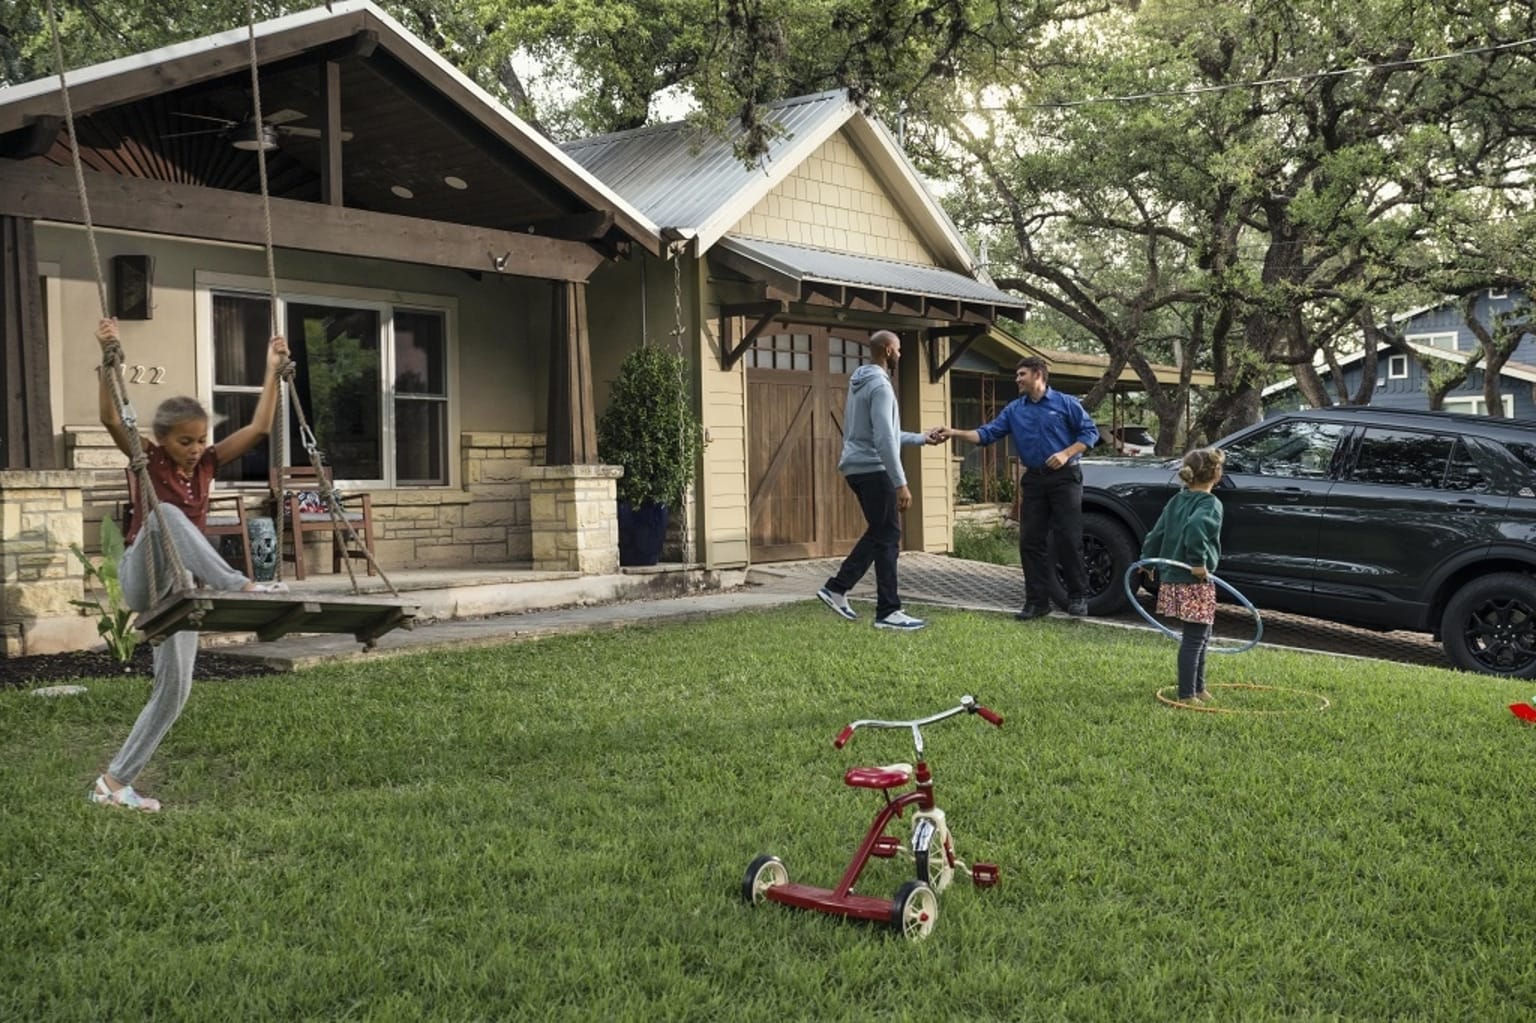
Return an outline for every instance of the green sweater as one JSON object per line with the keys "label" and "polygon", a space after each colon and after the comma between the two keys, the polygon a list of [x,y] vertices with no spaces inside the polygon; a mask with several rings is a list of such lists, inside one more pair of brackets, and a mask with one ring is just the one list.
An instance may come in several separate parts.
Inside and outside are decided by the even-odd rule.
{"label": "green sweater", "polygon": [[[1169,500],[1157,522],[1144,540],[1141,558],[1164,558],[1195,566],[1200,565],[1213,573],[1220,559],[1220,534],[1223,516],[1222,504],[1212,493],[1183,489]],[[1186,584],[1199,581],[1189,572],[1167,566],[1157,566],[1161,579],[1167,583]]]}

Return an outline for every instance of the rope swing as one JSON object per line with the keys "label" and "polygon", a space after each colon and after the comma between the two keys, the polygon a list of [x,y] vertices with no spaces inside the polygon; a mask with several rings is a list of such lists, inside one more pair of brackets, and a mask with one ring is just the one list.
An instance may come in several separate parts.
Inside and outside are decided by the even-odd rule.
{"label": "rope swing", "polygon": [[[156,557],[145,557],[150,592],[158,603],[139,614],[135,625],[152,644],[175,632],[191,629],[255,632],[259,640],[272,640],[293,631],[350,633],[371,649],[378,636],[398,627],[411,627],[418,607],[398,603],[399,594],[345,516],[341,502],[323,469],[323,457],[300,403],[291,402],[334,529],[361,550],[396,600],[393,604],[359,598],[293,598],[267,593],[212,593],[198,589],[175,544],[148,469],[148,459],[138,427],[138,416],[128,397],[121,343],[113,339],[103,346],[102,370],[126,433],[130,472],[137,483],[140,520],[147,528],[150,514],[156,517],[156,540],[174,576],[170,586],[160,584]],[[97,290],[101,319],[111,318],[107,287],[93,223],[54,0],[45,1],[75,182]],[[278,335],[279,306],[265,150],[256,150],[262,204],[271,335]],[[262,125],[254,0],[248,2],[249,63],[256,123]],[[279,409],[284,408],[296,365],[289,359],[279,368]],[[285,417],[280,414],[271,447],[278,458],[286,448],[283,435]],[[284,525],[282,500],[277,495],[277,530],[280,543]],[[359,585],[349,557],[347,567],[354,595],[359,594]]]}

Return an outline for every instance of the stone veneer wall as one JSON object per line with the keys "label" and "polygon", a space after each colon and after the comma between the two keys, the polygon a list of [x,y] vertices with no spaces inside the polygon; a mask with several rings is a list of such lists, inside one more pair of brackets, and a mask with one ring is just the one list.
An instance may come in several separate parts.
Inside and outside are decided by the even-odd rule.
{"label": "stone veneer wall", "polygon": [[[460,445],[461,488],[370,490],[375,532],[374,558],[387,572],[392,568],[437,568],[532,562],[533,544],[526,471],[544,459],[544,435],[527,433],[464,433]],[[98,551],[100,519],[118,515],[126,492],[123,468],[127,461],[101,427],[70,427],[65,430],[71,468],[93,471],[84,478],[83,531],[86,550]],[[322,573],[330,572],[329,534],[322,534],[306,545],[306,569]],[[251,489],[246,502],[247,515],[271,515],[266,489]]]}
{"label": "stone veneer wall", "polygon": [[0,471],[0,566],[4,566],[0,587],[0,650],[6,658],[90,647],[97,639],[94,619],[82,617],[69,601],[84,597],[83,569],[70,550],[70,545],[83,542],[82,489],[92,478],[86,473],[57,470],[35,471]]}

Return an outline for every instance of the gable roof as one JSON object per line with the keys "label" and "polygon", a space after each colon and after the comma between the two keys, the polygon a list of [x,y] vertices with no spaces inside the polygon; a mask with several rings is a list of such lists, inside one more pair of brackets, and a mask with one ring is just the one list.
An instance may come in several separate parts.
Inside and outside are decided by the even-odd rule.
{"label": "gable roof", "polygon": [[[1471,354],[1412,342],[1408,342],[1408,347],[1424,357],[1465,364],[1469,361]],[[1499,374],[1520,381],[1536,383],[1536,366],[1510,361],[1500,368]],[[1298,387],[1294,377],[1267,386],[1261,390],[1261,397],[1265,398]],[[1343,369],[1363,360],[1365,352],[1361,350],[1337,360],[1339,368]],[[1331,375],[1331,367],[1314,367],[1319,376]],[[1378,353],[1393,351],[1390,345],[1383,344],[1378,347]]]}
{"label": "gable roof", "polygon": [[[655,223],[581,166],[369,0],[341,0],[328,9],[320,7],[256,24],[254,31],[263,77],[295,58],[344,54],[349,44],[380,48],[392,61],[391,68],[420,88],[422,107],[449,113],[472,134],[467,145],[488,149],[513,168],[528,168],[552,186],[549,193],[568,205],[612,213],[615,227],[657,253],[663,244]],[[67,72],[71,105],[79,118],[137,101],[248,74],[250,28],[244,27]],[[63,103],[56,75],[0,90],[0,142],[25,132],[40,121],[62,115]]]}
{"label": "gable roof", "polygon": [[734,150],[746,133],[734,119],[723,136],[710,135],[683,121],[593,137],[562,144],[562,150],[627,198],[659,228],[697,239],[697,251],[702,255],[833,135],[843,131],[940,265],[974,278],[977,266],[962,237],[883,126],[865,115],[842,89],[767,104],[761,116],[777,130],[764,157],[755,165],[744,164]]}

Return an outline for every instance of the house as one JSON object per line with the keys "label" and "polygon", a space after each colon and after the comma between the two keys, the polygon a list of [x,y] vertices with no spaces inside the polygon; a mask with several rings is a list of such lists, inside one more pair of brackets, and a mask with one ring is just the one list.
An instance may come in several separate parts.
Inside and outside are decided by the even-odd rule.
{"label": "house", "polygon": [[[1469,357],[1478,353],[1478,342],[1462,316],[1460,301],[1449,301],[1415,310],[1398,319],[1396,326],[1420,360],[1384,345],[1379,350],[1371,404],[1385,408],[1428,409],[1425,362],[1466,363]],[[1524,419],[1536,418],[1536,338],[1523,338],[1511,359],[1499,370],[1502,407],[1492,410],[1492,414]],[[1484,394],[1485,373],[1481,368],[1473,368],[1467,379],[1447,393],[1442,407],[1447,411],[1489,414]],[[1526,303],[1523,294],[1491,290],[1480,297],[1473,311],[1480,323],[1491,324],[1494,318]],[[1294,377],[1267,386],[1262,393],[1266,413],[1306,407]],[[1339,358],[1345,395],[1358,393],[1362,380],[1364,349]],[[1314,367],[1332,397],[1340,394],[1330,367],[1320,363]]]}
{"label": "house", "polygon": [[[763,115],[778,128],[762,161],[745,166],[733,149],[737,136],[704,137],[683,121],[566,143],[564,151],[651,220],[673,244],[665,257],[636,250],[631,260],[601,267],[590,284],[593,337],[667,340],[680,319],[686,355],[697,371],[696,386],[707,441],[697,491],[698,557],[712,568],[846,553],[866,527],[856,502],[837,472],[846,377],[863,362],[869,334],[884,327],[906,339],[896,382],[904,429],[919,430],[949,419],[948,380],[954,364],[1002,318],[1022,320],[1023,303],[978,278],[975,258],[888,132],[839,90],[775,103]],[[906,448],[904,458],[915,507],[905,517],[907,550],[948,551],[953,523],[953,488],[947,447]],[[612,375],[594,344],[594,376]],[[608,345],[605,352],[617,356],[625,346]]]}
{"label": "house", "polygon": [[[1001,317],[1022,319],[1022,303],[978,279],[969,250],[885,130],[839,92],[788,101],[767,112],[780,129],[764,162],[743,166],[727,138],[699,137],[685,124],[667,125],[553,146],[366,0],[351,0],[254,25],[263,121],[255,123],[246,27],[68,73],[94,230],[85,232],[57,78],[0,90],[0,294],[6,403],[0,441],[1,642],[9,656],[94,643],[93,623],[68,607],[83,585],[68,545],[94,546],[99,521],[114,513],[124,460],[97,422],[94,325],[104,303],[121,319],[132,398],[145,415],[170,394],[195,394],[215,413],[215,437],[250,414],[274,311],[299,369],[291,401],[304,409],[342,490],[371,493],[378,563],[386,567],[431,568],[500,564],[595,575],[617,571],[615,467],[600,464],[593,425],[624,353],[645,341],[677,346],[707,435],[693,500],[680,516],[682,559],[708,569],[738,569],[757,561],[843,553],[863,530],[862,517],[836,472],[844,387],[874,329],[895,329],[908,340],[897,384],[908,430],[947,419],[949,368]],[[947,450],[934,446],[906,452],[916,508],[907,518],[908,549],[949,549],[952,491]],[[265,450],[222,470],[217,485],[265,507],[270,458]],[[304,463],[291,412],[281,464]],[[271,202],[262,203],[257,152],[265,152]],[[265,239],[270,222],[276,301],[269,294]]]}
{"label": "house", "polygon": [[[82,589],[69,544],[96,545],[95,530],[124,483],[123,460],[98,423],[95,326],[104,304],[121,319],[130,396],[145,423],[163,398],[184,393],[200,397],[215,415],[215,437],[250,416],[273,316],[300,366],[294,391],[342,488],[372,493],[378,564],[394,568],[513,563],[585,573],[616,572],[613,495],[618,468],[596,465],[585,291],[594,270],[634,249],[660,253],[664,243],[651,222],[367,0],[352,0],[254,25],[263,123],[255,123],[247,27],[68,73],[94,232],[85,232],[57,77],[0,90],[0,299],[5,400],[0,470],[0,639],[8,656],[94,643],[94,625],[67,605]],[[269,468],[267,449],[221,470],[217,485],[264,504]],[[271,201],[261,202],[257,152],[265,152]],[[264,244],[270,227],[276,302],[271,302]],[[291,427],[285,464],[307,461]]]}

